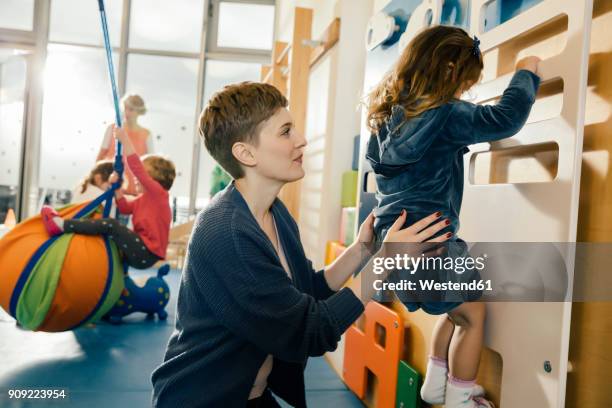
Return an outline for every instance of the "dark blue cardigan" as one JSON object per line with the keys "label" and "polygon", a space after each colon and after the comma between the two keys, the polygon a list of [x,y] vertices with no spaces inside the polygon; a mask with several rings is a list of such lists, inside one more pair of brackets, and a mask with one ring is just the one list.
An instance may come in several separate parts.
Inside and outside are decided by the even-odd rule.
{"label": "dark blue cardigan", "polygon": [[178,294],[176,328],[169,341],[163,364],[152,373],[154,407],[244,407],[259,368],[268,354],[274,355],[274,365],[268,383],[271,390],[294,406],[305,407],[303,370],[308,356],[316,356],[335,349],[340,336],[363,312],[362,302],[347,288],[334,292],[328,286],[322,272],[315,272],[304,254],[297,225],[280,200],[276,199],[271,209],[292,275],[292,281],[287,275],[272,244],[254,218],[242,196],[233,183],[215,197],[198,216],[189,242],[187,259]]}

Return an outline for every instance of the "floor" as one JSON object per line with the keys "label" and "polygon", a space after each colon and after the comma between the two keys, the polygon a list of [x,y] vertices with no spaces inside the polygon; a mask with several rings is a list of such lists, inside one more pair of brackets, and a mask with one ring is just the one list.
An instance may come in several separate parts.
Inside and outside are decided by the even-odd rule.
{"label": "floor", "polygon": [[[144,315],[138,313],[127,317],[122,325],[115,326],[102,322],[90,328],[81,328],[72,332],[56,333],[40,333],[24,331],[16,327],[14,321],[0,309],[0,407],[7,408],[28,407],[95,408],[150,407],[151,389],[150,374],[162,359],[167,341],[172,331],[175,312],[175,300],[171,300],[168,309],[169,317],[167,322],[144,320]],[[307,399],[309,407],[362,407],[361,403],[345,386],[323,357],[310,359],[306,372]],[[8,389],[59,389],[66,389],[67,399],[59,401],[43,400],[20,401],[8,399]],[[176,294],[180,276],[177,271],[173,271],[166,277],[172,293]],[[152,275],[154,271],[150,270],[131,275]]]}

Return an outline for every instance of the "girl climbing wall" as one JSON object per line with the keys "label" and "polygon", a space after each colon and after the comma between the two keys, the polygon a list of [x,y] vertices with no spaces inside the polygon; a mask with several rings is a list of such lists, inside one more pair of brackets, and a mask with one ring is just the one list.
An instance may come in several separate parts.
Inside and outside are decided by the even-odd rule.
{"label": "girl climbing wall", "polygon": [[[479,80],[483,65],[478,39],[469,37],[463,28],[436,26],[420,33],[408,44],[395,66],[369,96],[368,124],[373,136],[368,145],[367,157],[376,175],[377,186],[376,233],[382,240],[400,211],[408,211],[407,224],[432,210],[441,209],[449,229],[446,233],[456,245],[449,246],[449,256],[470,256],[462,249],[465,243],[455,235],[459,228],[459,219],[463,190],[463,156],[470,144],[499,140],[516,134],[526,122],[540,82],[536,74],[539,58],[527,57],[516,64],[517,71],[498,104],[493,106],[482,106],[459,100],[460,96]],[[475,383],[482,347],[485,311],[484,304],[462,300],[475,300],[470,293],[461,299],[448,300],[447,294],[443,294],[442,301],[411,301],[403,293],[397,294],[411,312],[421,309],[430,314],[441,316],[434,331],[431,357],[427,369],[427,376],[421,391],[422,399],[431,404],[444,404],[449,408],[489,408],[493,405],[479,395],[481,390]],[[457,277],[464,272],[456,271]]]}

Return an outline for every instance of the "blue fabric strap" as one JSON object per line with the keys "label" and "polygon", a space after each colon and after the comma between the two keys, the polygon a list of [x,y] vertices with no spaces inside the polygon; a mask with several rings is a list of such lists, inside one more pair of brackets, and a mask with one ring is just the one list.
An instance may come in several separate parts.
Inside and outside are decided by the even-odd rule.
{"label": "blue fabric strap", "polygon": [[[112,51],[109,37],[107,19],[103,0],[98,0],[100,14],[107,60],[112,90],[115,113],[116,119],[115,117],[116,127],[122,127],[120,109],[112,56]],[[103,218],[109,218],[114,191],[120,188],[122,175],[124,170],[122,155],[122,144],[117,140],[114,169],[120,176],[120,180],[112,185],[111,189],[108,191],[112,191],[106,202],[103,214]]]}

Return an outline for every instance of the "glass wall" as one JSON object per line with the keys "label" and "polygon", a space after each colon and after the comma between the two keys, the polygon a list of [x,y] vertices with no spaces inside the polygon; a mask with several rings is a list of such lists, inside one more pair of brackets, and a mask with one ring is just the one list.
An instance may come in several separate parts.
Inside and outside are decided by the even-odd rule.
{"label": "glass wall", "polygon": [[[78,0],[53,0],[51,5],[50,14],[49,42],[63,42],[102,46],[104,45],[99,11],[97,6],[97,2]],[[109,37],[111,41],[111,45],[115,47],[119,46],[121,37],[121,24],[123,4],[123,0],[105,0],[104,2],[109,31]]]}
{"label": "glass wall", "polygon": [[[132,0],[128,19],[124,19],[124,0],[106,0],[105,4],[118,86],[123,94],[139,94],[146,101],[147,113],[138,120],[139,125],[150,130],[153,151],[167,155],[177,165],[177,177],[170,196],[188,200],[191,169],[191,156],[196,108],[199,58],[204,9],[204,0],[182,0],[177,2]],[[114,122],[114,110],[100,20],[97,4],[78,0],[55,0],[51,3],[49,39],[44,78],[44,95],[41,138],[41,163],[39,171],[40,186],[47,202],[58,204],[70,201],[70,192],[89,172],[94,165],[107,127]],[[125,48],[121,48],[121,37],[129,33],[129,45]],[[178,52],[186,55],[177,57]]]}
{"label": "glass wall", "polygon": [[132,93],[142,95],[149,109],[139,122],[151,131],[155,151],[169,157],[176,163],[177,177],[171,190],[173,196],[182,197],[188,197],[189,193],[192,159],[191,150],[193,142],[197,95],[197,81],[198,59],[131,54],[128,60],[127,89]]}
{"label": "glass wall", "polygon": [[[274,19],[274,6],[270,5],[237,3],[226,1],[222,1],[219,6],[219,14],[217,36],[217,46],[223,48],[255,49],[260,50],[272,50]],[[235,29],[240,26],[239,30]]]}
{"label": "glass wall", "polygon": [[[272,49],[275,0],[131,0],[105,0],[105,4],[118,88],[121,95],[138,93],[145,101],[147,113],[139,119],[139,124],[150,131],[154,151],[166,155],[176,163],[177,178],[170,194],[176,212],[187,218],[189,205],[197,199],[200,207],[208,200],[211,174],[215,163],[198,144],[196,123],[199,112],[211,94],[227,83],[259,79],[261,63],[268,63]],[[44,65],[42,109],[40,128],[41,148],[38,169],[39,204],[43,202],[59,205],[71,201],[70,193],[94,166],[107,127],[114,122],[114,111],[97,2],[78,0],[52,0],[47,11],[33,13],[38,3],[33,0],[0,0],[0,42],[3,29],[34,31],[36,35],[24,38],[47,37],[38,34],[33,23],[35,13],[39,22],[49,20],[46,61]],[[194,148],[201,149],[200,161],[193,163]],[[197,183],[190,179],[198,164]],[[6,168],[15,165],[0,159]]]}
{"label": "glass wall", "polygon": [[41,139],[41,157],[39,181],[48,202],[67,202],[71,197],[66,192],[73,190],[76,186],[89,172],[93,166],[106,128],[114,119],[113,103],[109,89],[107,68],[104,52],[97,48],[49,44],[44,77],[44,97]]}
{"label": "glass wall", "polygon": [[0,49],[0,224],[3,224],[9,209],[17,211],[16,205],[19,192],[21,163],[22,158],[24,101],[26,86],[27,62],[24,56],[15,55],[12,49]]}
{"label": "glass wall", "polygon": [[129,41],[130,48],[198,53],[200,49],[201,35],[204,9],[202,0],[131,0],[131,17]]}
{"label": "glass wall", "polygon": [[34,0],[2,0],[0,3],[0,28],[21,30],[30,31],[33,29],[34,8]]}

